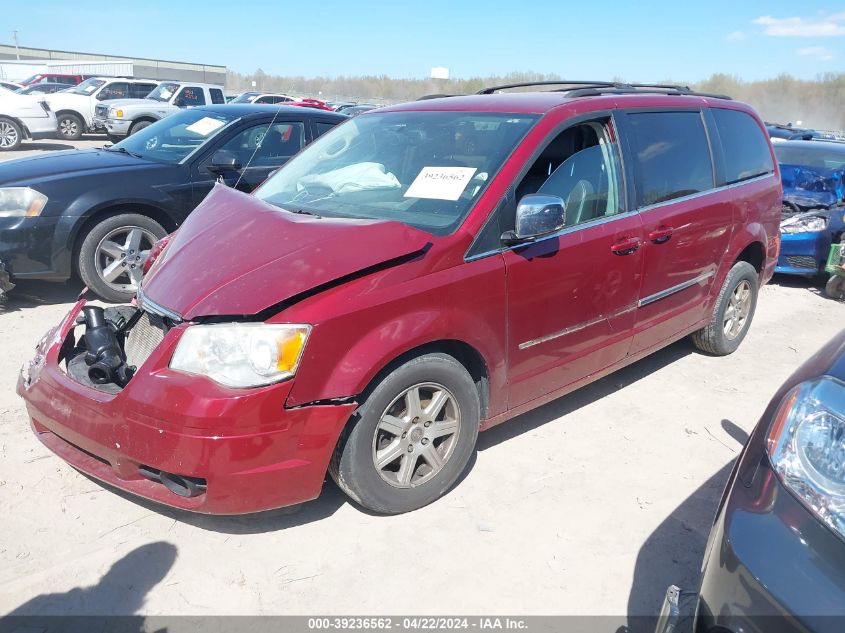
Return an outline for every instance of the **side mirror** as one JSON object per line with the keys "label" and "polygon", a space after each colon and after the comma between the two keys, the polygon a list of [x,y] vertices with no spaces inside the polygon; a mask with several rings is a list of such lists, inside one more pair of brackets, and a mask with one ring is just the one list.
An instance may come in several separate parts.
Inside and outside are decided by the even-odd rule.
{"label": "side mirror", "polygon": [[503,243],[510,245],[533,240],[538,237],[557,231],[565,226],[565,201],[560,197],[541,194],[530,194],[523,197],[519,202],[517,206],[514,231],[506,231],[501,237]]}
{"label": "side mirror", "polygon": [[242,167],[241,163],[237,155],[233,152],[221,149],[215,152],[207,169],[213,173],[220,174],[233,171],[239,171]]}

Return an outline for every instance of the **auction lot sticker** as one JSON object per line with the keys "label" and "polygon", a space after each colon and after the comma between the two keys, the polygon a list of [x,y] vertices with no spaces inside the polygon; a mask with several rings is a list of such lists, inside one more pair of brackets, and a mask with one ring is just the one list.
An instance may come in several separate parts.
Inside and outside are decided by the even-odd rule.
{"label": "auction lot sticker", "polygon": [[477,170],[476,168],[462,167],[424,167],[405,193],[403,197],[411,197],[455,201],[459,198],[469,181]]}

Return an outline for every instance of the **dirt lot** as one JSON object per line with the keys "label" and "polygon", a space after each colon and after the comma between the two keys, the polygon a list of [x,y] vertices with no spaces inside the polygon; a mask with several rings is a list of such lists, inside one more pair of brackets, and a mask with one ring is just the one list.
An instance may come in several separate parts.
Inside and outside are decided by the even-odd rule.
{"label": "dirt lot", "polygon": [[[727,358],[707,358],[685,340],[589,387],[481,435],[477,457],[465,478],[443,499],[420,511],[397,517],[372,516],[349,502],[330,482],[320,498],[293,514],[275,513],[249,517],[217,518],[186,514],[141,502],[90,481],[50,453],[31,435],[22,402],[14,392],[18,370],[41,335],[67,311],[80,284],[22,283],[0,309],[0,599],[0,613],[187,614],[640,614],[654,612],[668,583],[694,586],[715,507],[734,458],[776,387],[803,361],[844,325],[845,309],[802,280],[777,279],[763,289],[751,332],[738,352]],[[43,142],[36,151],[67,144]]]}

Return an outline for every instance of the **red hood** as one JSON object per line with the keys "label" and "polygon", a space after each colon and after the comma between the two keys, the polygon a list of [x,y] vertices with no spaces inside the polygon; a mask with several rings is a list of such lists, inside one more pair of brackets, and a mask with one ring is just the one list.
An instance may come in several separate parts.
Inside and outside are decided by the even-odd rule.
{"label": "red hood", "polygon": [[252,196],[219,184],[191,214],[143,280],[142,291],[145,298],[190,320],[199,316],[252,315],[306,291],[377,265],[422,251],[431,240],[428,234],[400,223],[389,221],[321,218],[285,212]]}

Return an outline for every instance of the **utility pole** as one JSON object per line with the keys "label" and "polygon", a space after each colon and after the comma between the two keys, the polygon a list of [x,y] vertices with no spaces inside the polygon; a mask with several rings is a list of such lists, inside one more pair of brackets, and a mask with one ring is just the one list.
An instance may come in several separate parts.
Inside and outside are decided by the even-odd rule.
{"label": "utility pole", "polygon": [[20,60],[19,50],[18,47],[18,32],[19,31],[15,30],[12,32],[16,53],[16,60]]}

